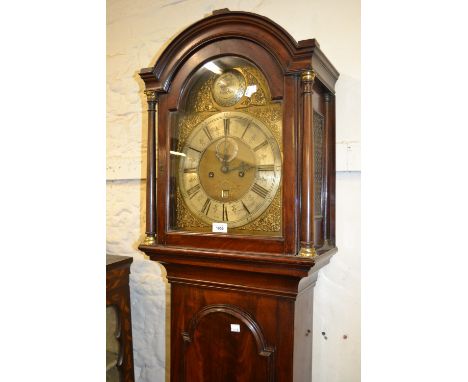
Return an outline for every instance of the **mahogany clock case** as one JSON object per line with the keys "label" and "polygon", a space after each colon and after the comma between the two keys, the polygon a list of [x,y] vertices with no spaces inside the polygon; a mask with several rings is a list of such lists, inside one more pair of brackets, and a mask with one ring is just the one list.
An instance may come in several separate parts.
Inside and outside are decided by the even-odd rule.
{"label": "mahogany clock case", "polygon": [[[313,39],[297,42],[282,28],[267,18],[250,13],[221,10],[195,23],[179,34],[166,48],[153,67],[140,70],[148,102],[148,154],[146,216],[146,240],[138,247],[153,260],[161,263],[166,269],[171,289],[171,381],[310,382],[312,378],[312,312],[314,287],[319,270],[328,263],[335,251],[335,84],[339,74]],[[206,227],[178,224],[177,212],[177,173],[178,159],[172,158],[171,150],[184,154],[177,130],[178,118],[187,114],[187,102],[193,92],[194,75],[207,63],[228,58],[243,60],[259,71],[266,84],[268,104],[262,106],[280,105],[281,114],[281,183],[276,192],[280,197],[280,229],[276,233],[243,231],[235,227],[224,234],[208,233]],[[236,95],[224,97],[216,94],[210,96],[220,107],[215,113],[231,111],[241,99]],[[227,160],[223,151],[222,164]]]}

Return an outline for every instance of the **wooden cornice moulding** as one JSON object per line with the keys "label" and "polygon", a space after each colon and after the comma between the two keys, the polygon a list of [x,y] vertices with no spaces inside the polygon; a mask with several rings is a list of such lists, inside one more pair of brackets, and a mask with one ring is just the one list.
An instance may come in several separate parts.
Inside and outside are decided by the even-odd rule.
{"label": "wooden cornice moulding", "polygon": [[[194,23],[174,38],[159,57],[154,67],[144,68],[139,73],[146,85],[146,89],[164,93],[168,91],[174,76],[182,64],[204,46],[224,40],[239,39],[247,40],[260,45],[272,55],[282,67],[285,74],[295,75],[304,70],[312,69],[316,72],[318,79],[334,94],[334,87],[339,75],[338,72],[320,49],[319,43],[314,39],[302,40],[298,42],[282,27],[266,17],[248,12],[223,10],[219,12],[215,10],[212,15]],[[260,28],[265,35],[263,39],[259,39],[258,32]]]}

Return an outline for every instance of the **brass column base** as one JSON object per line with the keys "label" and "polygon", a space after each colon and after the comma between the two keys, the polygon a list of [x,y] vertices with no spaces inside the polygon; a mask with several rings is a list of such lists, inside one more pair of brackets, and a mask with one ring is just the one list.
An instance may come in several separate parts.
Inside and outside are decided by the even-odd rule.
{"label": "brass column base", "polygon": [[313,258],[318,256],[318,255],[314,247],[309,247],[311,248],[306,247],[302,247],[299,252],[298,255],[298,256],[302,257],[306,257]]}
{"label": "brass column base", "polygon": [[151,235],[147,235],[144,240],[143,244],[146,245],[152,245],[156,243],[156,241],[155,236]]}

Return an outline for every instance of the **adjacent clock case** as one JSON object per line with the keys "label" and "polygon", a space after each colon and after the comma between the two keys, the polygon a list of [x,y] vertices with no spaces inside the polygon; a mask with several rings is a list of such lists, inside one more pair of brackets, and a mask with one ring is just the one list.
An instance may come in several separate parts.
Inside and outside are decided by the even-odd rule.
{"label": "adjacent clock case", "polygon": [[[242,12],[220,12],[194,24],[172,41],[152,68],[142,69],[140,75],[145,82],[149,103],[147,226],[148,243],[171,246],[231,250],[296,256],[301,246],[301,225],[312,226],[314,247],[334,245],[334,87],[338,74],[323,54],[315,40],[295,41],[285,30],[263,17]],[[304,118],[303,74],[313,72],[316,81],[310,83],[313,108],[313,148],[308,147],[310,142],[304,142]],[[313,150],[315,159],[314,174],[305,174],[302,162],[303,150]],[[314,199],[307,223],[301,221],[304,192]],[[229,120],[236,131],[228,138],[222,137],[223,121]],[[212,233],[212,222],[228,223],[228,233]],[[241,138],[242,133],[252,119],[256,127],[256,134]],[[302,190],[302,179],[313,176],[313,190]],[[223,165],[232,177],[223,183],[220,172]],[[245,161],[240,154],[227,164],[235,149],[240,153],[245,147]],[[257,153],[256,147],[267,141],[264,152]],[[158,136],[150,137],[153,128]],[[261,155],[268,158],[262,162]]]}

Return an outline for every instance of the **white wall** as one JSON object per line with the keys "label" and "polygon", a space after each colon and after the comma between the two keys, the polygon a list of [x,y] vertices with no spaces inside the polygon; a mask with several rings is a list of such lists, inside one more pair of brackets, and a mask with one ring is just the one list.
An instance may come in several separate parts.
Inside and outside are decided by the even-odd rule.
{"label": "white wall", "polygon": [[339,251],[327,267],[321,271],[316,289],[313,360],[314,364],[313,382],[354,382],[360,380],[360,164],[359,156],[360,140],[360,3],[356,0],[322,0],[276,1],[268,0],[212,1],[190,0],[108,0],[107,6],[107,253],[134,256],[131,279],[131,290],[134,339],[135,372],[138,382],[162,381],[166,362],[165,348],[166,294],[164,272],[158,265],[147,260],[136,249],[144,233],[144,217],[146,149],[146,105],[142,83],[137,74],[140,68],[152,66],[169,39],[189,25],[205,16],[215,9],[225,8],[255,12],[268,17],[288,30],[296,40],[316,38],[325,53],[341,74],[337,84],[337,241]]}

